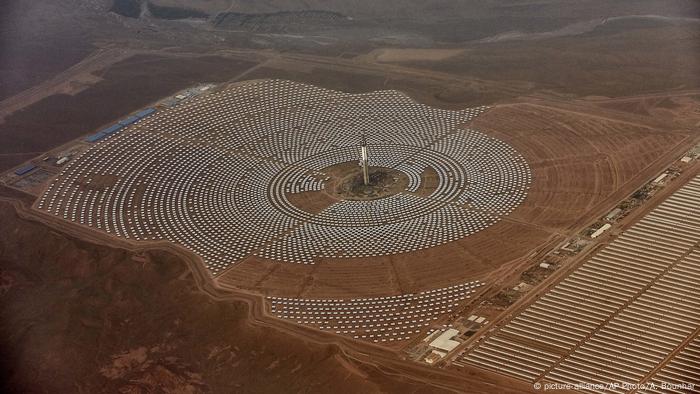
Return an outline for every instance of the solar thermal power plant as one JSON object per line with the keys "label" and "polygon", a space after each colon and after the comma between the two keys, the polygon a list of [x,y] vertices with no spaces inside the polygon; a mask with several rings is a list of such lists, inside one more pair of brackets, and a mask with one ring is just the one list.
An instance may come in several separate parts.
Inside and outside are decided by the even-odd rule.
{"label": "solar thermal power plant", "polygon": [[[65,167],[37,201],[36,207],[56,217],[131,241],[171,241],[198,255],[214,278],[249,256],[257,256],[280,264],[313,265],[318,258],[367,258],[413,252],[467,237],[496,223],[525,200],[531,180],[530,169],[521,155],[505,143],[463,125],[486,110],[485,106],[457,111],[436,109],[423,105],[396,91],[349,94],[282,80],[260,80],[228,87],[175,106],[133,117],[87,141],[94,144]],[[315,299],[269,295],[267,305],[274,316],[359,340],[390,343],[408,340],[428,330],[430,324],[469,299],[483,283],[456,277],[452,285],[392,296]],[[334,193],[340,183],[338,168],[359,171],[356,185],[349,181],[351,195]],[[295,195],[324,195],[325,205],[314,211],[295,201]],[[427,170],[437,174],[437,183],[427,188],[423,175]],[[375,186],[377,175],[385,182]]]}
{"label": "solar thermal power plant", "polygon": [[[36,203],[37,208],[55,216],[126,239],[138,241],[169,240],[199,255],[213,277],[218,275],[247,256],[255,255],[284,264],[313,264],[318,257],[344,258],[380,256],[416,251],[463,238],[493,225],[524,201],[531,179],[528,164],[515,150],[500,140],[461,126],[487,109],[482,107],[456,111],[436,109],[418,103],[396,90],[351,95],[284,80],[262,80],[233,86],[151,114],[98,141],[82,155],[69,162]],[[325,193],[330,177],[326,170],[343,163],[357,163],[361,137],[366,139],[367,166],[393,172],[392,177],[408,179],[406,189],[375,199],[337,199],[315,213],[291,201],[294,194]],[[438,174],[439,182],[427,196],[416,193],[421,186],[421,174],[430,168]]]}
{"label": "solar thermal power plant", "polygon": [[[255,270],[264,279],[279,266],[280,274],[261,287],[257,279],[244,288],[264,297],[264,311],[277,319],[373,345],[410,348],[419,339],[444,330],[445,337],[461,331],[443,323],[473,301],[491,279],[453,271],[439,282],[414,283],[385,291],[376,287],[371,267],[381,257],[418,252],[472,236],[500,222],[525,201],[534,178],[524,157],[508,144],[473,127],[471,122],[489,109],[485,107],[450,110],[432,108],[394,90],[351,94],[284,80],[266,79],[228,85],[175,105],[140,111],[83,140],[89,147],[66,163],[34,203],[37,209],[55,218],[138,244],[167,240],[194,253],[220,289],[237,289]],[[489,370],[531,383],[628,382],[685,382],[696,370],[697,328],[700,324],[700,248],[700,176],[687,184],[504,325],[461,347],[465,338],[453,343],[459,349],[450,356],[437,350],[438,360]],[[303,282],[312,277],[293,274],[294,270],[334,267],[349,262],[333,276],[319,276],[320,287],[306,292]],[[613,227],[607,222],[589,237],[599,239]],[[29,165],[15,172],[34,171]],[[343,287],[343,276],[353,283]]]}
{"label": "solar thermal power plant", "polygon": [[379,0],[60,0],[8,0],[0,2],[0,321],[0,393],[541,393],[700,394],[700,0]]}
{"label": "solar thermal power plant", "polygon": [[[574,384],[585,382],[604,385],[611,382],[632,384],[655,383],[638,391],[646,393],[673,393],[698,392],[700,387],[700,180],[697,176],[632,226],[496,331],[465,353],[460,361],[531,382],[553,382]],[[607,391],[628,392],[631,386],[607,387]]]}

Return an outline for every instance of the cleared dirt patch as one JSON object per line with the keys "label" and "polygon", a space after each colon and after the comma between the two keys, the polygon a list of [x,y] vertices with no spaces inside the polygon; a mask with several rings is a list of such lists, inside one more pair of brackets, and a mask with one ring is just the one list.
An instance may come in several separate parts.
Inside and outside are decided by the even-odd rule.
{"label": "cleared dirt patch", "polygon": [[462,54],[466,50],[460,49],[423,49],[417,48],[413,49],[409,48],[398,49],[390,48],[385,49],[377,49],[362,57],[381,63],[394,63],[414,61],[441,61]]}

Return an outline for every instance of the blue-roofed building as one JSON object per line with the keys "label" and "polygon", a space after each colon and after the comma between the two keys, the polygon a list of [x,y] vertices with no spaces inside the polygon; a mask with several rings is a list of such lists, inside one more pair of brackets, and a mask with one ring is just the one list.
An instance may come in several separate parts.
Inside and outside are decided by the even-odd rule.
{"label": "blue-roofed building", "polygon": [[124,126],[130,125],[131,124],[141,119],[135,116],[131,116],[118,122],[120,124]]}
{"label": "blue-roofed building", "polygon": [[89,142],[93,143],[98,141],[105,137],[108,134],[99,133],[88,136],[85,140],[88,142]]}
{"label": "blue-roofed building", "polygon": [[120,124],[115,124],[113,125],[100,131],[99,133],[106,135],[108,135],[116,132],[123,128],[124,126]]}
{"label": "blue-roofed building", "polygon": [[138,112],[133,116],[135,116],[141,119],[157,111],[153,108],[147,108],[143,110]]}
{"label": "blue-roofed building", "polygon": [[28,164],[19,168],[14,171],[15,174],[20,176],[26,174],[36,168],[36,166],[32,164]]}

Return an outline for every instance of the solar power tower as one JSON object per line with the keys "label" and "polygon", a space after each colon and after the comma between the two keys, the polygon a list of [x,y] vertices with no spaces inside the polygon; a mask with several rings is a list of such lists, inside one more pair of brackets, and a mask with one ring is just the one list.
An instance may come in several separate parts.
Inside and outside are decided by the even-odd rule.
{"label": "solar power tower", "polygon": [[362,168],[363,174],[364,185],[369,185],[368,160],[368,152],[366,140],[366,136],[362,133],[361,139],[360,156],[360,160],[359,164]]}

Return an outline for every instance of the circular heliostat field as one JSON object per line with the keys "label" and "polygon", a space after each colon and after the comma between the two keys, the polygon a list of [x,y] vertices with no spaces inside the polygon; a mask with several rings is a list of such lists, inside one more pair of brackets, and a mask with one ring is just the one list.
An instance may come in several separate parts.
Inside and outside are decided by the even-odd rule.
{"label": "circular heliostat field", "polygon": [[[354,95],[281,80],[264,80],[233,86],[161,111],[92,146],[83,155],[69,163],[43,195],[36,207],[55,215],[125,238],[140,240],[172,240],[199,255],[214,275],[252,254],[281,262],[312,264],[319,258],[367,257],[416,251],[466,237],[495,223],[524,201],[531,176],[526,161],[506,143],[462,126],[486,109],[482,107],[458,111],[441,110],[421,105],[396,90]],[[359,148],[362,133],[367,136],[371,182],[369,186],[360,185]]]}

